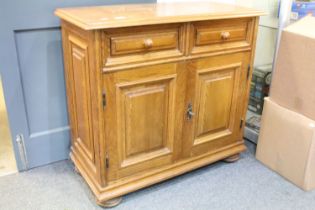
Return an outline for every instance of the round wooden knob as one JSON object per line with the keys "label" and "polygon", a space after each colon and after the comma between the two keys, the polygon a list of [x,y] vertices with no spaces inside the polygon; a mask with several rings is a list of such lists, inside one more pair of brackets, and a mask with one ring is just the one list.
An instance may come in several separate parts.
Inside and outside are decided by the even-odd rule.
{"label": "round wooden knob", "polygon": [[149,49],[150,48],[153,46],[153,42],[152,39],[149,38],[144,40],[144,44],[145,48]]}
{"label": "round wooden knob", "polygon": [[230,33],[228,32],[222,32],[221,34],[221,38],[222,40],[226,40],[230,37]]}

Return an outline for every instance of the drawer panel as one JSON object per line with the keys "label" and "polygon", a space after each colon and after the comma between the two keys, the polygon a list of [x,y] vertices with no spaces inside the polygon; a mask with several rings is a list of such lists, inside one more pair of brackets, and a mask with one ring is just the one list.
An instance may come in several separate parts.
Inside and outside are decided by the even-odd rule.
{"label": "drawer panel", "polygon": [[211,28],[204,28],[206,29],[199,28],[197,29],[196,44],[197,46],[211,44],[220,43],[224,43],[236,41],[246,40],[247,28],[247,24],[244,24],[236,26],[233,28],[229,27]]}
{"label": "drawer panel", "polygon": [[171,32],[153,33],[149,33],[138,35],[121,36],[115,37],[115,36],[111,38],[111,55],[122,55],[126,54],[143,52],[144,53],[160,50],[177,49],[178,45],[178,31],[173,31]]}
{"label": "drawer panel", "polygon": [[252,19],[246,18],[241,19],[237,19],[217,20],[198,22],[194,23],[192,28],[193,32],[193,42],[191,52],[192,54],[199,53],[203,53],[224,50],[239,48],[249,48],[251,45],[251,40],[253,28],[253,23]]}
{"label": "drawer panel", "polygon": [[105,60],[103,71],[110,71],[138,66],[143,64],[160,60],[175,59],[184,55],[184,35],[185,37],[184,28],[184,24],[169,24],[165,25],[142,26],[104,30],[102,39],[104,44],[103,51],[104,62]]}

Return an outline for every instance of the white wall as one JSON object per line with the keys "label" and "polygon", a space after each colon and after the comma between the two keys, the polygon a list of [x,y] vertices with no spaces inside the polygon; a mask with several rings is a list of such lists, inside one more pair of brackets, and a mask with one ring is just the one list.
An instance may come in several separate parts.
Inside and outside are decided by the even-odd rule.
{"label": "white wall", "polygon": [[255,61],[255,66],[273,63],[274,54],[276,46],[276,42],[278,27],[278,12],[279,0],[236,0],[235,4],[242,6],[254,8],[259,9],[265,11],[268,15],[260,17],[259,32],[258,32],[256,52]]}

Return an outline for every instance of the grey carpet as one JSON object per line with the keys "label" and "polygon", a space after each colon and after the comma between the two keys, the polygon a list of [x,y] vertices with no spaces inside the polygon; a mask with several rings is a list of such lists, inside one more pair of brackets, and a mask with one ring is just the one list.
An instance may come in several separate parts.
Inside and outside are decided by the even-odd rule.
{"label": "grey carpet", "polygon": [[[249,145],[250,151],[243,153],[241,158],[238,162],[230,164],[219,162],[159,184],[153,186],[124,196],[123,202],[117,207],[112,209],[117,210],[127,209],[138,210],[171,210],[175,209],[200,210],[206,209],[213,210],[238,209],[242,210],[279,209],[288,210],[292,209],[297,210],[311,210],[315,209],[315,191],[308,192],[304,192],[275,173],[266,168],[255,159],[253,153],[254,145]],[[55,210],[83,210],[102,209],[96,205],[92,194],[82,178],[73,171],[73,167],[70,161],[62,161],[54,164],[34,169],[27,172],[7,176],[0,178],[0,209],[11,210],[21,209],[26,210]]]}

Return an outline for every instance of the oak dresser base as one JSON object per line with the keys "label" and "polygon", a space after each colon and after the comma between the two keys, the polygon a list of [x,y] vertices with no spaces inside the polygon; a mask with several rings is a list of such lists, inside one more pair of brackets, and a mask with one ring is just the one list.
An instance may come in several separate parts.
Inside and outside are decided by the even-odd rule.
{"label": "oak dresser base", "polygon": [[57,9],[55,13],[61,20],[66,88],[71,137],[71,149],[70,156],[75,166],[74,170],[85,180],[95,196],[97,204],[104,207],[112,207],[119,204],[123,195],[177,176],[217,161],[235,162],[240,158],[239,154],[246,149],[243,140],[244,125],[250,89],[259,19],[263,12],[233,5],[194,2],[175,4],[140,4]]}

